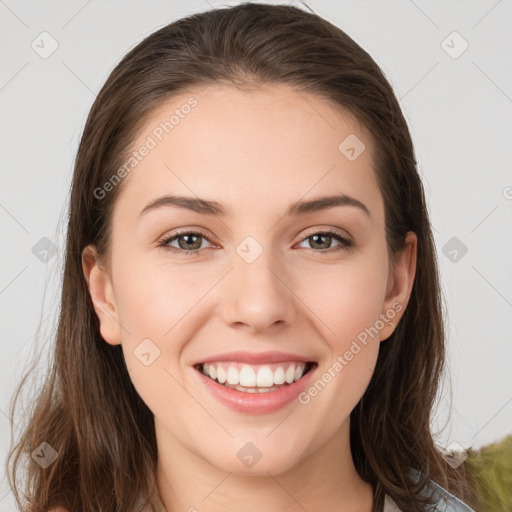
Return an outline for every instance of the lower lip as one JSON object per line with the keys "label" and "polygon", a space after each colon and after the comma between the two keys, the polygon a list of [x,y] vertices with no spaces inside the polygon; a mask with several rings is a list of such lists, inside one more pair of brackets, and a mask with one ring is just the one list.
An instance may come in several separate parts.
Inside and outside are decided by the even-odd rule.
{"label": "lower lip", "polygon": [[298,396],[307,387],[316,368],[314,366],[309,372],[296,382],[285,386],[277,390],[261,393],[249,393],[240,391],[226,387],[207,377],[199,370],[193,368],[194,372],[198,375],[200,379],[216,399],[231,409],[240,412],[252,414],[269,414],[277,411],[294,401]]}

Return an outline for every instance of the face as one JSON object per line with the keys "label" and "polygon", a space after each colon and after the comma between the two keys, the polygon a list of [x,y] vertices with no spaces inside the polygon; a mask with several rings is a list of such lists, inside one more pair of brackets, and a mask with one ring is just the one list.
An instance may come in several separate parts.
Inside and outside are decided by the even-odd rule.
{"label": "face", "polygon": [[[125,178],[113,211],[110,269],[107,273],[84,251],[84,269],[106,343],[121,345],[134,387],[154,415],[159,447],[172,447],[174,453],[190,454],[225,471],[247,474],[286,471],[320,450],[338,432],[348,432],[349,415],[365,391],[373,373],[381,341],[389,337],[405,309],[414,276],[415,238],[409,235],[407,248],[391,268],[387,253],[383,199],[378,187],[372,160],[374,148],[370,135],[355,117],[318,97],[296,92],[284,85],[263,87],[249,92],[232,87],[211,85],[203,90],[191,90],[163,103],[146,122],[131,149],[149,148]],[[292,209],[297,202],[310,202],[323,197],[338,198],[329,205],[318,203]],[[160,198],[173,195],[192,199],[178,203]],[[229,388],[229,383],[253,388],[254,393]],[[248,464],[246,455],[261,457],[257,464]],[[207,361],[212,365],[198,369],[197,364]],[[215,201],[214,208],[198,200]],[[203,373],[212,371],[214,380]]]}

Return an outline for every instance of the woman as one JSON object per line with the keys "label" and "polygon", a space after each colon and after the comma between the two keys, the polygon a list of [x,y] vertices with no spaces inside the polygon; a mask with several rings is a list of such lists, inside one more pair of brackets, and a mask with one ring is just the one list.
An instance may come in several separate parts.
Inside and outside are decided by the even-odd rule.
{"label": "woman", "polygon": [[447,465],[433,442],[430,419],[445,356],[441,300],[432,234],[409,131],[391,87],[374,60],[343,31],[316,15],[288,5],[243,4],[190,16],[159,29],[131,50],[113,70],[91,109],[79,147],[72,184],[61,310],[52,370],[24,434],[10,454],[10,480],[16,495],[15,464],[25,449],[37,463],[27,467],[29,510],[109,511],[162,510],[297,510],[376,511],[472,510],[453,495],[465,496],[464,476]]}

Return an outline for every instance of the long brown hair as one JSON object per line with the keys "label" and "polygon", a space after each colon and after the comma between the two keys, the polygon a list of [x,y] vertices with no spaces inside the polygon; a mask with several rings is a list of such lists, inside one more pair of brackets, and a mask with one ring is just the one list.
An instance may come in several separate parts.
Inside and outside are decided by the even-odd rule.
{"label": "long brown hair", "polygon": [[[72,511],[136,511],[153,501],[157,455],[153,416],[132,385],[120,345],[113,346],[103,341],[82,268],[81,253],[88,244],[95,244],[100,256],[108,255],[112,209],[123,182],[105,194],[95,194],[124,163],[141,126],[159,104],[193,86],[222,83],[256,87],[261,84],[289,84],[298,92],[313,93],[353,113],[371,131],[376,149],[374,163],[385,205],[386,237],[391,257],[403,247],[406,232],[413,231],[418,237],[416,277],[408,306],[393,334],[381,345],[375,371],[366,392],[351,414],[350,444],[355,465],[360,476],[374,487],[374,512],[382,510],[384,495],[389,494],[403,511],[425,511],[428,500],[419,493],[430,478],[465,499],[464,477],[446,464],[434,442],[430,423],[445,365],[445,339],[442,302],[434,243],[410,133],[391,86],[374,60],[343,31],[314,13],[292,6],[245,3],[232,7],[212,10],[185,17],[152,33],[130,51],[113,70],[91,107],[78,150],[71,189],[60,312],[52,365],[19,441],[11,450],[7,461],[9,480],[20,508],[17,478],[19,459],[47,442],[59,456],[45,469],[31,460],[25,468],[25,494],[36,512],[60,505]],[[421,477],[415,484],[408,469],[419,470]],[[21,387],[23,380],[12,399],[11,416]]]}

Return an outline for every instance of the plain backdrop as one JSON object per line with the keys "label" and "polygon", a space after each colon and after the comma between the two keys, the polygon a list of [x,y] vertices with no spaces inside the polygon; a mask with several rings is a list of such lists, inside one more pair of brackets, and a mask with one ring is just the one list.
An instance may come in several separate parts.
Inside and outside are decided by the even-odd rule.
{"label": "plain backdrop", "polygon": [[[451,381],[446,383],[433,426],[437,430],[445,427],[436,439],[441,448],[455,442],[465,448],[482,446],[512,433],[512,170],[511,161],[512,119],[512,30],[512,4],[510,0],[461,1],[363,0],[351,1],[305,0],[314,11],[341,28],[373,56],[393,85],[409,124],[427,196],[434,231],[446,304]],[[10,443],[9,400],[35,349],[47,354],[54,342],[65,236],[67,200],[75,154],[86,117],[97,92],[122,56],[151,32],[185,15],[239,2],[204,1],[66,0],[54,1],[0,0],[0,47],[3,53],[0,67],[1,147],[0,225],[2,230],[0,292],[1,332],[0,383],[0,451],[3,465]],[[0,493],[0,511],[15,510],[2,466]],[[14,429],[16,435],[25,415],[19,412]]]}

